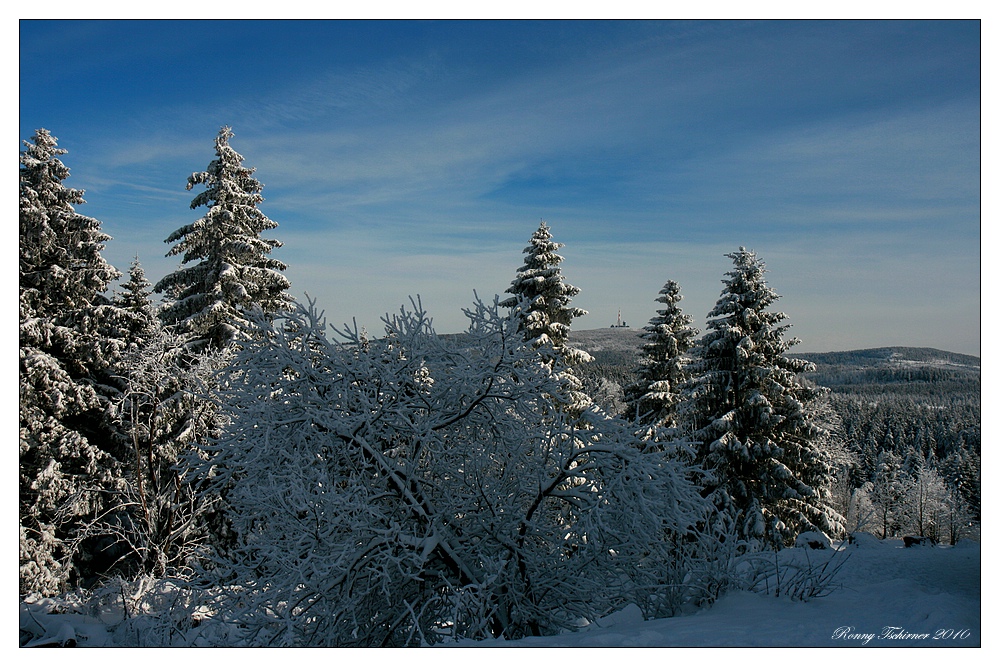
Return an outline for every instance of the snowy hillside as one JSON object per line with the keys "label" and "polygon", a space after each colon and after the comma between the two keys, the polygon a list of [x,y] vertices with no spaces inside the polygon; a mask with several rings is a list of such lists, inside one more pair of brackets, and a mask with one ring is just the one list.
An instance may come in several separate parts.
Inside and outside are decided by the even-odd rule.
{"label": "snowy hillside", "polygon": [[[896,346],[837,352],[810,353],[793,351],[794,356],[814,362],[820,370],[824,368],[873,368],[926,367],[961,370],[977,374],[980,370],[981,362],[979,357],[949,352],[937,349]],[[638,359],[643,340],[641,327],[631,328],[612,328],[572,331],[570,337],[571,344],[589,353],[600,361],[606,361],[609,356],[624,359],[631,357]]]}
{"label": "snowy hillside", "polygon": [[949,367],[965,368],[978,370],[982,364],[979,357],[949,352],[931,348],[901,347],[897,346],[866,349],[845,352],[803,353],[799,355],[819,365],[852,365],[869,367],[899,365]]}
{"label": "snowy hillside", "polygon": [[643,342],[640,336],[643,328],[606,328],[590,330],[571,331],[570,338],[571,344],[592,354],[596,352],[638,352]]}

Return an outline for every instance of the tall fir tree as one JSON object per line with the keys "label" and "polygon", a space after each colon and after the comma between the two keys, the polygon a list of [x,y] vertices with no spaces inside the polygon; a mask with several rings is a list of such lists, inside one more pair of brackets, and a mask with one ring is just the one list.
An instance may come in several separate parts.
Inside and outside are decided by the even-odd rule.
{"label": "tall fir tree", "polygon": [[262,201],[262,184],[252,176],[256,169],[243,166],[243,157],[229,145],[234,132],[228,127],[223,127],[215,141],[216,157],[204,172],[196,172],[189,177],[187,189],[203,184],[207,188],[192,200],[191,208],[208,207],[207,213],[196,221],[180,228],[165,240],[175,244],[166,255],[182,257],[182,267],[160,280],[153,289],[167,297],[160,314],[164,322],[186,338],[191,352],[225,348],[236,335],[241,324],[246,324],[243,312],[245,308],[258,307],[267,315],[285,311],[294,300],[285,292],[291,285],[283,273],[286,265],[268,255],[282,243],[261,238],[261,233],[278,226],[257,208]]}
{"label": "tall fir tree", "polygon": [[649,322],[640,335],[645,341],[642,347],[643,356],[637,379],[625,387],[624,394],[626,409],[622,416],[646,430],[646,439],[670,438],[676,435],[678,426],[678,407],[683,398],[683,388],[690,378],[688,355],[699,332],[696,328],[691,327],[692,317],[682,312],[679,303],[682,299],[679,285],[671,280],[665,284],[656,301],[665,305]]}
{"label": "tall fir tree", "polygon": [[558,362],[567,387],[567,402],[564,407],[571,412],[582,413],[592,402],[582,390],[582,384],[573,372],[573,367],[592,361],[592,357],[584,351],[573,348],[568,341],[573,319],[586,315],[587,311],[570,305],[573,298],[581,291],[565,281],[560,268],[564,258],[556,253],[564,244],[553,242],[549,226],[543,220],[524,249],[524,265],[520,267],[506,292],[513,295],[499,304],[504,308],[513,308],[523,303],[524,309],[519,328],[525,338],[537,349],[543,360],[552,367]]}
{"label": "tall fir tree", "polygon": [[709,313],[706,333],[700,340],[686,408],[693,421],[696,462],[708,472],[706,492],[734,522],[738,535],[753,545],[777,547],[792,540],[802,529],[817,529],[832,533],[841,531],[841,519],[827,501],[833,473],[831,458],[822,445],[825,431],[816,424],[813,403],[825,393],[821,388],[807,386],[797,377],[813,365],[784,355],[798,339],[785,340],[786,314],[767,310],[779,297],[765,282],[765,267],[754,252],[742,248],[728,255],[734,263],[715,308]]}
{"label": "tall fir tree", "polygon": [[102,509],[108,493],[114,492],[120,481],[120,467],[113,453],[115,444],[108,429],[107,408],[109,401],[108,377],[114,351],[107,343],[107,322],[114,308],[103,292],[121,274],[100,255],[110,237],[101,231],[101,221],[77,213],[73,206],[84,203],[83,192],[63,185],[70,171],[58,157],[66,153],[47,130],[39,128],[20,154],[19,193],[19,403],[20,407],[19,440],[20,593],[54,594],[77,583],[95,567],[90,553],[75,550],[81,526]]}

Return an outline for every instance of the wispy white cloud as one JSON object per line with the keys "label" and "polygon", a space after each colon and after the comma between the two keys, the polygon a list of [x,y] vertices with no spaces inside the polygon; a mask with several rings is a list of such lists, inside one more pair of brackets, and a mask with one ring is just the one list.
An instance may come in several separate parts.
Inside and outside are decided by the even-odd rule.
{"label": "wispy white cloud", "polygon": [[[280,224],[276,233],[297,294],[308,290],[332,311],[370,322],[420,292],[443,331],[462,327],[460,310],[475,288],[486,294],[506,289],[538,218],[548,219],[565,248],[567,279],[583,289],[579,304],[593,313],[580,326],[606,327],[620,308],[637,324],[649,318],[657,292],[667,278],[680,281],[692,313],[700,320],[714,303],[731,251],[741,244],[756,247],[768,262],[803,338],[842,346],[904,330],[925,310],[922,299],[943,301],[955,329],[977,330],[978,311],[964,295],[978,294],[979,104],[975,87],[951,89],[943,72],[960,49],[923,24],[710,24],[637,24],[631,40],[620,26],[603,29],[587,42],[538,44],[528,67],[509,54],[487,67],[470,39],[472,51],[410,46],[405,56],[371,49],[371,57],[314,59],[310,66],[245,77],[251,84],[234,91],[195,91],[160,103],[135,106],[124,126],[92,122],[75,172],[96,210],[123,249],[119,267],[139,251],[151,277],[174,268],[161,239],[198,214],[187,207],[186,177],[208,165],[219,124],[234,125],[235,145],[265,184],[263,210]],[[867,318],[863,327],[843,325],[853,311]]]}

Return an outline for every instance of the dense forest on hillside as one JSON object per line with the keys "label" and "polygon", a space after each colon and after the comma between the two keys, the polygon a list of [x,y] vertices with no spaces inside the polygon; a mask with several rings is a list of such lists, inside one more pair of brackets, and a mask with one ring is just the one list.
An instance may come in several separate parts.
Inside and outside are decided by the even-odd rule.
{"label": "dense forest on hillside", "polygon": [[[843,448],[834,500],[853,528],[863,528],[884,537],[907,532],[933,532],[920,524],[921,496],[930,484],[943,497],[948,487],[958,489],[964,511],[939,538],[977,537],[980,519],[981,403],[981,366],[977,357],[928,348],[886,347],[851,351],[795,354],[816,366],[802,378],[830,390],[827,399],[832,412],[831,426]],[[635,380],[641,361],[641,330],[611,328],[573,332],[572,341],[595,359],[581,371],[587,390],[609,409],[621,408],[622,387]],[[870,508],[872,496],[888,507]],[[918,508],[910,506],[914,494]]]}

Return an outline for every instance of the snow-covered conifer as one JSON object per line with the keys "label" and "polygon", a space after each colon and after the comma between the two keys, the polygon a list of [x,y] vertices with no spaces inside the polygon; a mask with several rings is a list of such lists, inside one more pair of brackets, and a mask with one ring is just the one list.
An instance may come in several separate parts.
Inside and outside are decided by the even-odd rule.
{"label": "snow-covered conifer", "polygon": [[812,367],[810,363],[784,356],[797,339],[784,340],[786,314],[767,309],[779,296],[765,283],[765,268],[754,252],[742,248],[728,255],[734,263],[717,304],[709,314],[706,333],[697,343],[697,357],[685,409],[693,423],[697,462],[708,473],[706,490],[735,521],[738,534],[753,544],[778,546],[789,541],[802,529],[817,529],[833,534],[840,531],[840,517],[829,507],[828,496],[833,474],[831,457],[822,445],[824,431],[816,422],[815,403],[825,391],[802,382],[798,375]]}
{"label": "snow-covered conifer", "polygon": [[163,321],[185,336],[192,351],[199,351],[207,347],[218,349],[225,347],[245,322],[242,312],[249,307],[257,307],[267,314],[280,313],[293,301],[286,291],[290,285],[283,273],[287,266],[268,255],[282,245],[279,241],[260,238],[260,233],[278,226],[256,207],[262,202],[262,184],[253,177],[255,169],[243,166],[243,157],[229,145],[233,133],[229,127],[223,127],[215,141],[216,157],[204,172],[196,172],[189,177],[187,188],[203,185],[207,188],[192,200],[191,208],[207,207],[206,215],[172,233],[165,242],[175,244],[167,254],[182,257],[182,267],[160,280],[154,290],[167,296],[160,314]]}
{"label": "snow-covered conifer", "polygon": [[519,328],[525,339],[533,345],[546,363],[550,363],[557,356],[565,368],[564,379],[569,384],[567,395],[569,402],[563,409],[580,414],[593,402],[582,390],[582,384],[572,371],[573,367],[592,361],[592,357],[584,351],[573,348],[568,341],[573,319],[586,315],[587,311],[570,305],[573,297],[581,293],[579,289],[565,282],[559,266],[564,260],[557,252],[564,244],[553,242],[549,226],[543,220],[524,249],[524,265],[518,269],[510,287],[505,292],[514,295],[499,304],[504,307],[514,309],[523,301],[527,306],[523,309]]}
{"label": "snow-covered conifer", "polygon": [[128,279],[121,287],[115,298],[115,302],[119,309],[120,317],[118,336],[130,350],[141,347],[155,335],[158,327],[158,317],[151,299],[152,285],[147,279],[138,257],[136,257],[130,266],[128,273]]}
{"label": "snow-covered conifer", "polygon": [[663,531],[681,534],[702,518],[703,502],[678,464],[637,447],[630,425],[591,411],[585,431],[553,404],[564,388],[558,359],[545,366],[519,330],[519,308],[504,316],[496,300],[469,309],[470,329],[460,341],[436,336],[419,304],[385,320],[388,335],[374,340],[351,327],[339,332],[343,343],[328,341],[325,322],[311,303],[272,321],[261,317],[257,334],[242,342],[223,387],[233,423],[221,440],[205,450],[238,537],[236,549],[211,572],[226,581],[224,613],[247,629],[249,643],[283,645],[390,646],[553,633],[634,602],[647,610],[669,587],[683,587],[683,573],[667,568],[674,560]]}
{"label": "snow-covered conifer", "polygon": [[643,357],[636,381],[624,388],[626,408],[623,417],[649,429],[648,437],[668,437],[676,432],[678,425],[678,405],[683,399],[682,388],[690,377],[688,354],[699,331],[691,326],[692,317],[682,312],[678,304],[682,298],[679,285],[673,281],[668,281],[660,292],[656,301],[665,305],[649,322],[641,335],[645,342],[642,347]]}
{"label": "snow-covered conifer", "polygon": [[100,511],[104,501],[103,493],[114,491],[120,478],[105,417],[108,398],[103,378],[110,367],[105,330],[109,301],[103,294],[120,273],[100,255],[110,237],[102,232],[100,221],[77,213],[73,206],[84,203],[83,192],[63,185],[70,172],[58,157],[66,153],[48,131],[40,128],[20,153],[19,226],[19,346],[20,593],[52,594],[75,582],[89,554],[73,554],[69,545],[82,521]]}
{"label": "snow-covered conifer", "polygon": [[960,495],[976,523],[981,519],[981,461],[980,456],[975,450],[960,448],[954,451],[941,461],[940,471],[949,487],[954,488]]}

